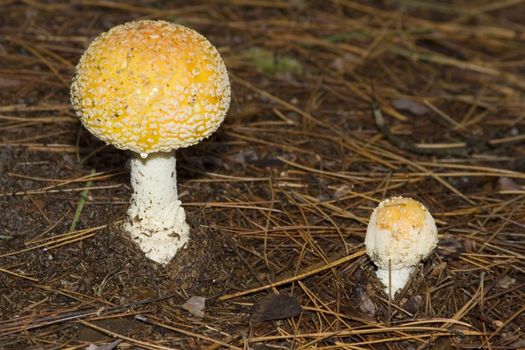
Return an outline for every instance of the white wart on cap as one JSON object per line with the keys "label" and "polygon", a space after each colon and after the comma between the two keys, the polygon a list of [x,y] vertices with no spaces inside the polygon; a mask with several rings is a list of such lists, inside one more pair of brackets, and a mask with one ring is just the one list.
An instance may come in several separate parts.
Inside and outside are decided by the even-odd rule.
{"label": "white wart on cap", "polygon": [[382,201],[371,215],[366,234],[365,243],[367,254],[378,268],[377,275],[386,287],[385,291],[394,295],[396,291],[403,288],[408,281],[416,265],[433,251],[437,244],[437,229],[434,219],[426,208],[419,202],[411,198],[395,197]]}

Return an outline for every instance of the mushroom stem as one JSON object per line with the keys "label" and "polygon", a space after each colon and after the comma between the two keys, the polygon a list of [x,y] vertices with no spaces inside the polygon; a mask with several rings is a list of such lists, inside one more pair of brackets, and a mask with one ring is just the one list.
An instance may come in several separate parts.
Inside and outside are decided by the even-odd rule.
{"label": "mushroom stem", "polygon": [[388,295],[394,296],[398,290],[402,289],[406,285],[415,269],[415,267],[404,267],[406,268],[392,269],[379,269],[376,271],[376,275],[381,281],[385,287],[385,293]]}
{"label": "mushroom stem", "polygon": [[131,182],[133,191],[128,212],[128,220],[124,227],[130,234],[133,240],[137,242],[148,258],[162,264],[169,262],[179,249],[185,245],[189,238],[189,226],[186,222],[185,212],[178,197],[176,177],[176,164],[175,152],[159,152],[150,154],[146,159],[135,154],[131,161]]}

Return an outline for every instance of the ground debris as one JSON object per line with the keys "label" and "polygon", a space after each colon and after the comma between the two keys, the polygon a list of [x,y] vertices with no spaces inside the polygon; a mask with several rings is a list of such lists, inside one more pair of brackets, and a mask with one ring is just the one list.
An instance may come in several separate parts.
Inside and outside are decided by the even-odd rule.
{"label": "ground debris", "polygon": [[267,321],[279,320],[298,316],[302,312],[302,308],[295,297],[290,295],[274,294],[270,294],[258,300],[257,300],[250,311],[250,317],[249,319],[251,324],[255,324]]}
{"label": "ground debris", "polygon": [[[232,349],[349,348],[388,350],[469,348],[510,349],[523,347],[525,261],[524,226],[525,119],[523,115],[525,96],[523,1],[291,1],[281,0],[191,1],[145,0],[125,1],[7,1],[0,8],[0,349],[63,348],[84,349],[90,344],[104,346],[116,339],[126,339],[118,348]],[[100,142],[82,127],[69,102],[69,88],[75,65],[91,40],[114,25],[143,18],[160,18],[189,26],[205,35],[225,60],[232,88],[232,101],[223,125],[206,141],[177,151],[178,188],[192,232],[192,241],[164,268],[146,259],[120,227],[130,201],[128,153]],[[414,197],[427,205],[438,223],[440,243],[436,252],[418,268],[407,288],[397,297],[389,300],[375,274],[373,264],[363,255],[332,265],[355,252],[361,252],[369,215],[378,202],[389,196]],[[204,297],[205,317],[198,317],[180,307],[193,296]],[[263,294],[291,296],[295,306],[266,302]],[[247,312],[257,299],[251,318],[258,326],[247,327]],[[79,196],[89,187],[89,198],[79,211]]]}
{"label": "ground debris", "polygon": [[122,340],[118,339],[120,340],[116,340],[108,344],[101,345],[97,345],[91,344],[87,347],[86,346],[85,350],[112,350],[116,348],[122,341]]}
{"label": "ground debris", "polygon": [[429,113],[430,109],[424,105],[412,99],[400,98],[392,100],[392,104],[396,109],[400,110],[404,110],[408,111],[417,116],[421,116]]}
{"label": "ground debris", "polygon": [[496,283],[496,287],[504,289],[507,289],[511,287],[516,283],[516,279],[512,278],[509,276],[504,276]]}
{"label": "ground debris", "polygon": [[375,316],[377,311],[376,307],[370,298],[368,290],[365,289],[360,287],[356,287],[355,289],[355,293],[357,296],[358,300],[359,310],[366,315],[371,318]]}
{"label": "ground debris", "polygon": [[206,298],[201,296],[193,296],[187,301],[180,306],[195,316],[200,317],[204,317],[205,304]]}
{"label": "ground debris", "polygon": [[513,179],[503,176],[498,179],[498,183],[502,191],[519,191],[524,189],[516,183]]}

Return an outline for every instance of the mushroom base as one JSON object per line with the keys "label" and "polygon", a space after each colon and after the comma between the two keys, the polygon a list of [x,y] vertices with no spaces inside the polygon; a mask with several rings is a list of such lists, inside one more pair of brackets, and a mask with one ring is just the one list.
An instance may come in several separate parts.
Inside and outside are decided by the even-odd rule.
{"label": "mushroom base", "polygon": [[124,224],[124,229],[129,233],[131,237],[139,246],[146,256],[148,258],[158,263],[165,265],[173,258],[180,249],[186,245],[189,240],[189,226],[185,227],[182,229],[165,229],[152,232],[146,228],[139,225],[128,222]]}
{"label": "mushroom base", "polygon": [[150,155],[146,158],[134,157],[131,161],[131,182],[133,191],[128,212],[128,220],[123,227],[138,244],[148,258],[162,264],[167,264],[174,256],[189,240],[190,227],[186,222],[185,212],[178,198],[176,176],[176,161],[174,152],[158,152]]}
{"label": "mushroom base", "polygon": [[404,268],[387,270],[389,269],[379,269],[376,271],[376,275],[381,281],[385,287],[385,293],[388,295],[394,296],[398,290],[401,290],[406,285],[415,269],[415,267],[408,267]]}

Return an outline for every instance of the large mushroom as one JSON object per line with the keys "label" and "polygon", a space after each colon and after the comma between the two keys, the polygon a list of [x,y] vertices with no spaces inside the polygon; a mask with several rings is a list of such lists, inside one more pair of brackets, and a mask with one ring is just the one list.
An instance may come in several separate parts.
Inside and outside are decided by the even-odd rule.
{"label": "large mushroom", "polygon": [[367,254],[379,269],[375,272],[385,287],[385,293],[394,296],[396,292],[404,287],[414,271],[417,264],[434,250],[438,241],[436,224],[431,214],[421,203],[411,198],[395,197],[383,201],[375,208],[370,218],[366,233],[365,244]]}
{"label": "large mushroom", "polygon": [[125,228],[139,245],[148,258],[165,265],[189,239],[189,228],[177,192],[175,150],[195,144],[212,134],[221,124],[229,107],[230,97],[230,84],[225,66],[218,52],[206,38],[191,29],[164,21],[142,20],[117,26],[95,38],[79,61],[71,88],[71,101],[83,125],[94,135],[117,148],[134,152],[131,162],[131,182],[133,189]]}

